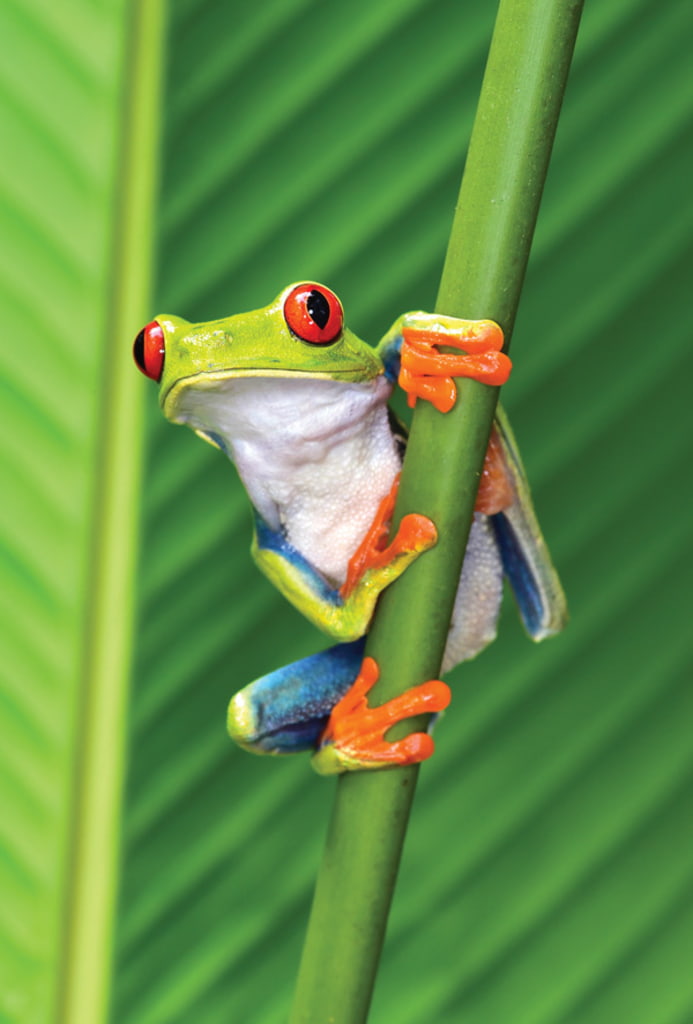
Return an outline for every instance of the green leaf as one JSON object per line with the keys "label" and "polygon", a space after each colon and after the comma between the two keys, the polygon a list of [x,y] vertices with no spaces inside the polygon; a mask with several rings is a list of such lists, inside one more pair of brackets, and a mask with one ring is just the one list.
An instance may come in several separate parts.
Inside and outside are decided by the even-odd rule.
{"label": "green leaf", "polygon": [[151,230],[154,146],[145,145],[140,169],[128,158],[142,128],[155,138],[157,6],[150,3],[135,23],[129,41],[133,54],[148,41],[147,67],[130,71],[139,91],[136,113],[124,102],[123,63],[127,9],[123,3],[97,13],[78,3],[56,19],[50,12],[11,3],[2,8],[3,41],[13,60],[4,71],[3,98],[7,99],[0,198],[5,215],[7,251],[3,260],[7,343],[3,350],[3,402],[7,428],[2,460],[7,480],[2,508],[3,621],[7,631],[3,649],[4,680],[0,705],[3,909],[0,918],[0,947],[3,951],[0,1014],[3,1020],[94,1022],[107,1010],[120,825],[125,706],[129,677],[133,567],[137,530],[137,490],[141,426],[134,377],[121,342],[124,328],[131,332],[143,314],[151,263],[150,246],[132,246],[132,228]]}
{"label": "green leaf", "polygon": [[[679,1024],[693,1014],[693,872],[690,865],[691,732],[689,590],[690,436],[678,416],[690,403],[690,248],[689,15],[686,5],[618,1],[586,7],[515,334],[516,366],[504,399],[520,442],[542,523],[568,592],[573,620],[563,636],[537,649],[526,642],[509,607],[497,643],[453,681],[454,706],[437,729],[437,755],[422,773],[371,1018],[400,1024],[507,1021],[513,1024]],[[90,593],[102,394],[115,353],[106,340],[120,126],[125,7],[76,1],[57,7],[9,0],[3,7],[4,160],[0,170],[6,339],[3,348],[2,651],[0,1020],[61,1023],[55,1012],[69,850],[75,826],[71,776],[83,750],[81,670]],[[495,11],[491,7],[430,2],[216,4],[177,0],[169,25],[156,296],[144,319],[163,309],[200,320],[263,304],[288,281],[312,276],[336,288],[356,332],[374,342],[403,308],[432,307]],[[271,590],[250,563],[248,503],[224,457],[161,421],[151,389],[141,436],[134,404],[119,422],[136,466],[142,436],[145,484],[141,502],[122,505],[124,544],[133,514],[141,518],[140,561],[134,588],[122,595],[111,641],[124,656],[132,613],[137,631],[128,733],[115,724],[101,755],[112,765],[120,742],[128,746],[112,1019],[115,1024],[216,1024],[223,1019],[272,1024],[286,1018],[333,787],[297,761],[254,758],[233,749],[224,734],[225,703],[239,685],[326,642]],[[113,891],[112,856],[102,867],[103,892]],[[126,361],[135,324],[118,341]]]}

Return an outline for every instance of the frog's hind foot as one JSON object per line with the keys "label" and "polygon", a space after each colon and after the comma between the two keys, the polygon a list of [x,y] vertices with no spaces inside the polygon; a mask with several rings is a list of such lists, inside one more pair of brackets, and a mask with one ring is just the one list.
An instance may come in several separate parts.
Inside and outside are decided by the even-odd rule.
{"label": "frog's hind foot", "polygon": [[383,737],[390,727],[400,721],[420,714],[440,712],[449,705],[451,697],[449,687],[440,680],[433,680],[411,688],[401,695],[377,707],[369,707],[367,694],[378,679],[379,671],[374,659],[365,657],[360,672],[349,690],[333,708],[312,763],[317,773],[327,775],[349,771],[418,763],[430,757],[434,749],[433,738],[426,732],[416,732],[398,741],[389,742]]}

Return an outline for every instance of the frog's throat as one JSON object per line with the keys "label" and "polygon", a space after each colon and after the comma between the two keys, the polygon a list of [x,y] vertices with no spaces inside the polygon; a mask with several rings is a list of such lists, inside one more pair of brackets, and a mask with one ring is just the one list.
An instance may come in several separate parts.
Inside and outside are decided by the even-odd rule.
{"label": "frog's throat", "polygon": [[160,394],[160,406],[167,419],[175,420],[177,407],[180,396],[190,387],[200,391],[213,390],[218,385],[233,379],[248,378],[322,379],[349,382],[365,382],[379,376],[382,371],[361,365],[350,368],[327,372],[260,368],[227,369],[209,372],[205,371],[180,378]]}

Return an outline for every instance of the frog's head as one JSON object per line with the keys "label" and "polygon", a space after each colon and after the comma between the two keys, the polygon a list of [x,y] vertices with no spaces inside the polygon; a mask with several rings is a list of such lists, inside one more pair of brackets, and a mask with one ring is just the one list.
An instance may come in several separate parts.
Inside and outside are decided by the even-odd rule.
{"label": "frog's head", "polygon": [[233,379],[244,377],[279,378],[311,378],[358,382],[370,380],[382,373],[380,361],[372,349],[344,326],[342,305],[336,295],[323,285],[307,282],[288,286],[267,307],[215,321],[194,324],[173,316],[161,315],[140,331],[134,345],[135,361],[144,374],[160,383],[160,403],[167,418],[178,422],[191,390],[198,392],[217,391]]}

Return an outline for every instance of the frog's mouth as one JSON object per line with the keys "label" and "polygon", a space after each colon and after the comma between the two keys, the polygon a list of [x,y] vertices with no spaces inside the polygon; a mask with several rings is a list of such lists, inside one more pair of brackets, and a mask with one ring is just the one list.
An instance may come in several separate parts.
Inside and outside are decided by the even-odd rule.
{"label": "frog's mouth", "polygon": [[183,377],[174,382],[160,398],[161,407],[166,417],[174,422],[180,422],[180,411],[189,392],[205,395],[223,390],[228,383],[239,380],[248,379],[279,381],[313,380],[327,382],[332,381],[367,385],[381,374],[373,371],[372,367],[361,364],[334,371],[296,370],[261,368],[255,366],[230,368],[209,372],[202,372]]}

